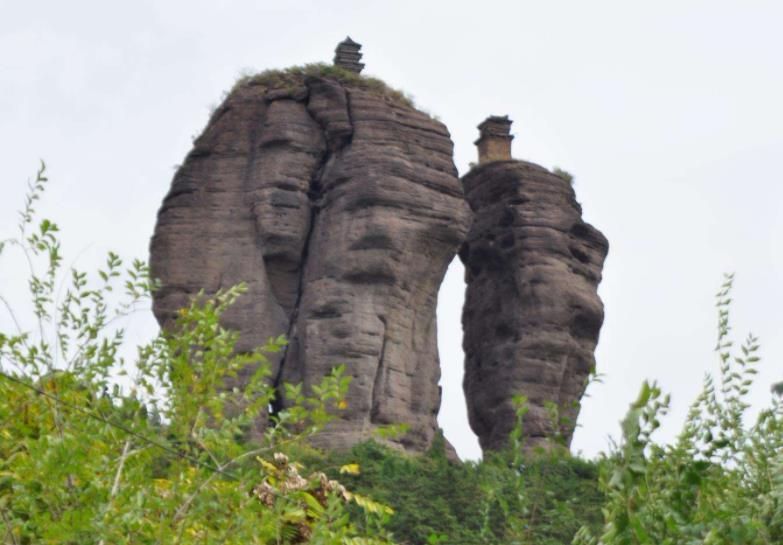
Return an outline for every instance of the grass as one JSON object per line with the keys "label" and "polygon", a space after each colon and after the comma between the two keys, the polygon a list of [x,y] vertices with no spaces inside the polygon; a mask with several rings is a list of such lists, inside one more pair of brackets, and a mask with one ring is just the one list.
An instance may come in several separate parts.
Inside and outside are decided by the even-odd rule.
{"label": "grass", "polygon": [[243,75],[234,85],[232,92],[241,86],[256,85],[267,87],[271,89],[282,89],[302,85],[307,77],[320,77],[332,79],[347,85],[374,93],[413,108],[414,104],[412,97],[401,90],[392,88],[380,79],[355,73],[336,66],[323,63],[313,63],[300,66],[295,66],[284,69],[271,69],[255,74]]}
{"label": "grass", "polygon": [[556,166],[554,167],[552,172],[556,175],[560,177],[572,185],[574,184],[574,176],[567,171]]}

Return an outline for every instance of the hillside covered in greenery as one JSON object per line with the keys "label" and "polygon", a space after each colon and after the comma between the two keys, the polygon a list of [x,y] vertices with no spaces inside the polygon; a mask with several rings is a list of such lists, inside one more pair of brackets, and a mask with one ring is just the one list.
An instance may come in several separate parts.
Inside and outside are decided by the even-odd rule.
{"label": "hillside covered in greenery", "polygon": [[343,477],[343,481],[352,489],[394,508],[395,514],[388,520],[388,528],[399,543],[429,543],[468,544],[517,542],[550,545],[568,543],[583,524],[595,532],[601,528],[601,509],[604,497],[599,488],[599,464],[575,458],[563,453],[539,453],[524,459],[507,452],[484,461],[456,463],[447,459],[438,445],[424,456],[409,456],[371,442],[356,446],[350,452],[315,456],[311,462],[333,469],[352,462],[359,466],[360,474]]}
{"label": "hillside covered in greenery", "polygon": [[285,385],[289,405],[273,416],[273,425],[257,429],[257,415],[268,408],[276,393],[269,383],[268,355],[280,350],[287,341],[279,337],[250,352],[237,352],[238,333],[221,326],[221,317],[245,290],[241,284],[210,297],[200,294],[178,312],[176,324],[138,348],[131,362],[121,356],[125,341],[121,319],[147,303],[155,285],[141,260],[127,265],[113,252],[98,271],[63,270],[59,230],[54,222],[36,217],[35,208],[47,181],[43,166],[30,186],[16,237],[0,242],[0,260],[28,271],[29,308],[15,309],[0,299],[9,319],[0,331],[0,534],[4,544],[271,544],[386,545],[397,544],[776,545],[783,543],[783,404],[778,394],[753,422],[748,417],[747,395],[757,369],[759,344],[751,334],[738,348],[731,342],[729,314],[733,277],[728,275],[718,294],[718,373],[707,378],[675,443],[660,444],[653,438],[670,401],[655,383],[645,383],[622,421],[622,438],[597,462],[583,461],[558,450],[526,453],[521,425],[527,405],[517,399],[517,422],[506,450],[480,463],[455,463],[447,459],[441,442],[421,456],[404,455],[370,441],[343,453],[322,453],[308,448],[308,440],[344,410],[350,379],[340,365],[306,392],[297,384]]}

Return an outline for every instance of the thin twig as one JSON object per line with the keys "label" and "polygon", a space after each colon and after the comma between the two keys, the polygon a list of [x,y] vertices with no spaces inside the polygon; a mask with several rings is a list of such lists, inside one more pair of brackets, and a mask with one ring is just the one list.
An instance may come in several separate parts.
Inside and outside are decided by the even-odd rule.
{"label": "thin twig", "polygon": [[209,449],[203,441],[193,432],[191,432],[191,437],[202,450],[206,452],[212,461],[217,467],[221,467],[221,465],[213,453]]}
{"label": "thin twig", "polygon": [[0,302],[2,302],[10,316],[17,330],[18,336],[25,340],[25,345],[27,345],[26,340],[24,337],[23,331],[19,322],[11,306],[7,300],[4,296],[0,295]]}
{"label": "thin twig", "polygon": [[[127,459],[131,443],[131,439],[127,439],[124,445],[118,466],[105,510],[103,518],[107,515],[110,509],[112,501],[118,492],[122,473],[126,459]],[[105,540],[102,536],[98,545],[105,545]]]}
{"label": "thin twig", "polygon": [[[59,332],[61,325],[60,321],[58,319],[58,306],[57,302],[61,301],[61,295],[68,277],[68,274],[62,274],[60,280],[56,296],[53,302],[54,311],[53,316],[53,323],[56,324],[55,331],[55,366],[57,365],[61,348],[60,345],[60,336]],[[93,244],[89,244],[78,253],[69,266],[68,270],[73,271],[75,270],[75,264],[92,245]],[[66,355],[63,351],[63,359]]]}
{"label": "thin twig", "polygon": [[3,520],[7,528],[6,535],[10,535],[14,545],[18,545],[18,541],[17,541],[10,523],[6,515],[6,509],[2,509],[0,512],[2,515]]}

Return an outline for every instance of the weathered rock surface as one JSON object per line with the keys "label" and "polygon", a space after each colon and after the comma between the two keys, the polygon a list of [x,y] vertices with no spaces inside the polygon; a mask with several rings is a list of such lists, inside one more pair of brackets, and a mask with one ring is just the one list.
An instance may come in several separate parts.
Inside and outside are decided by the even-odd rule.
{"label": "weathered rock surface", "polygon": [[466,234],[471,218],[452,159],[452,144],[446,126],[393,97],[346,81],[323,77],[300,76],[280,89],[252,80],[235,89],[215,113],[177,173],[160,211],[151,246],[151,272],[163,284],[154,301],[154,313],[163,326],[202,288],[208,293],[245,281],[249,289],[225,317],[225,324],[241,331],[241,351],[260,345],[270,336],[287,334],[290,347],[273,362],[275,381],[313,385],[340,363],[353,378],[347,400],[348,408],[317,440],[324,447],[346,447],[369,437],[375,426],[393,423],[408,423],[411,430],[398,441],[408,450],[426,450],[436,432],[440,398],[435,313],[438,290],[447,267]]}
{"label": "weathered rock surface", "polygon": [[[466,356],[464,385],[471,427],[478,436],[483,449],[498,449],[505,445],[515,421],[514,394],[524,394],[529,399],[529,410],[523,423],[527,446],[545,445],[559,434],[569,445],[590,369],[594,366],[594,353],[603,319],[603,305],[596,292],[609,243],[601,233],[582,220],[580,207],[569,182],[539,166],[520,160],[490,162],[477,167],[462,178],[466,197],[475,215],[472,228],[459,254],[466,267],[467,292],[463,314],[464,346]],[[558,408],[559,419],[551,418],[548,401]]]}

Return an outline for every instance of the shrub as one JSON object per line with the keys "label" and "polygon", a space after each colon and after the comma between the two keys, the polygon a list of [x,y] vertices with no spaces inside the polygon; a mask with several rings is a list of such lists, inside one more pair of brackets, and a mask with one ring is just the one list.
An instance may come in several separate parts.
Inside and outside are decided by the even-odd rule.
{"label": "shrub", "polygon": [[[540,452],[517,458],[517,465],[513,464],[514,455],[509,451],[492,456],[481,462],[454,462],[445,457],[442,439],[427,454],[418,456],[408,455],[373,442],[358,445],[346,453],[311,453],[305,457],[311,465],[321,467],[337,477],[339,467],[352,461],[362,469],[359,475],[343,476],[346,486],[394,508],[395,514],[389,519],[388,528],[397,542],[408,544],[427,544],[433,539],[442,538],[444,543],[459,544],[534,543],[538,545],[558,545],[569,542],[580,527],[585,525],[598,531],[602,520],[600,509],[604,499],[598,488],[599,467],[595,463],[572,457],[561,451],[548,453]],[[360,525],[361,513],[353,513]]]}
{"label": "shrub", "polygon": [[[391,509],[345,489],[340,483],[291,460],[285,453],[324,425],[345,394],[348,382],[339,368],[313,389],[312,395],[298,395],[296,405],[279,413],[276,424],[255,436],[248,433],[273,396],[265,354],[279,350],[286,340],[278,337],[252,353],[236,353],[237,333],[220,326],[221,313],[244,291],[241,285],[208,297],[202,294],[179,313],[176,326],[138,349],[135,363],[129,366],[120,356],[124,334],[117,321],[148,298],[153,287],[144,264],[136,260],[124,271],[122,259],[110,252],[105,267],[91,275],[71,269],[63,297],[57,297],[62,261],[57,225],[45,219],[36,224],[34,207],[47,181],[43,164],[30,188],[20,222],[20,237],[0,243],[0,258],[6,258],[11,247],[20,251],[24,262],[29,264],[32,326],[27,328],[5,299],[0,299],[14,324],[14,331],[0,331],[0,534],[8,544],[47,543],[99,544],[146,543],[271,543],[380,544],[389,542],[382,527]],[[348,502],[366,514],[361,533],[348,517]],[[124,299],[117,301],[116,293],[124,288]],[[241,372],[242,384],[232,380]]]}
{"label": "shrub", "polygon": [[660,445],[651,439],[668,407],[669,400],[656,384],[645,384],[622,423],[622,443],[606,458],[600,484],[607,497],[604,528],[599,540],[587,529],[581,530],[575,544],[644,544],[667,545],[698,543],[720,545],[767,545],[783,543],[783,402],[774,398],[770,407],[762,412],[750,428],[743,425],[749,405],[746,398],[756,372],[759,345],[756,338],[749,335],[736,354],[732,352],[733,343],[729,339],[729,307],[733,277],[728,275],[716,299],[719,315],[717,350],[720,365],[718,382],[708,374],[701,393],[693,404],[677,441],[671,445]]}
{"label": "shrub", "polygon": [[558,167],[554,167],[553,172],[556,175],[560,177],[566,181],[573,186],[574,180],[574,176],[567,171]]}

